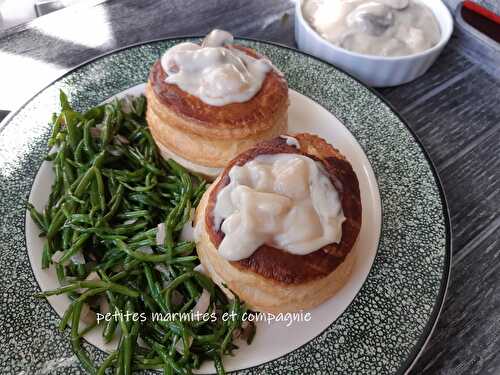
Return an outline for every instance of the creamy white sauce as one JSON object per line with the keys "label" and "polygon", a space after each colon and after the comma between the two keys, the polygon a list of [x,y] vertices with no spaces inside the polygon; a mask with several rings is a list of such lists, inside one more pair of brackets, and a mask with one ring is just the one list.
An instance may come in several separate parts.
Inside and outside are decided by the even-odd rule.
{"label": "creamy white sauce", "polygon": [[300,149],[300,145],[297,139],[291,136],[285,135],[280,135],[280,137],[286,140],[286,144],[290,146],[297,147],[295,148]]}
{"label": "creamy white sauce", "polygon": [[338,243],[342,235],[342,224],[345,219],[338,193],[332,184],[322,165],[312,159],[302,155],[290,154],[278,154],[274,155],[261,155],[242,166],[235,166],[229,171],[230,183],[219,192],[214,209],[214,220],[215,228],[220,229],[225,235],[218,249],[220,255],[230,261],[240,260],[249,257],[259,246],[266,244],[299,255],[306,255],[330,243]]}
{"label": "creamy white sauce", "polygon": [[213,29],[203,40],[201,46],[204,47],[218,47],[233,43],[234,39],[233,35],[227,31],[223,30]]}
{"label": "creamy white sauce", "polygon": [[424,4],[416,0],[305,0],[302,9],[305,19],[321,36],[336,45],[351,51],[369,55],[388,56],[401,56],[414,54],[431,48],[439,42],[441,33],[438,21],[432,11]]}
{"label": "creamy white sauce", "polygon": [[252,98],[260,89],[268,72],[273,68],[267,59],[256,59],[231,46],[232,34],[219,30],[213,30],[204,40],[201,46],[197,44],[188,42],[179,44],[167,50],[161,59],[162,68],[168,75],[164,82],[178,85],[182,90],[197,97],[207,104],[214,106],[221,106],[232,103],[246,102]]}

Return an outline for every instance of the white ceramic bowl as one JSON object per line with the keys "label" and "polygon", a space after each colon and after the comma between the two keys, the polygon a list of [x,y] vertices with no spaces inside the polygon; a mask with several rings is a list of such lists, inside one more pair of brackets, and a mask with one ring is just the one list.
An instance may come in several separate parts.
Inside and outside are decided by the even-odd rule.
{"label": "white ceramic bowl", "polygon": [[412,55],[396,57],[386,57],[362,54],[346,50],[332,44],[318,34],[304,18],[302,12],[302,5],[304,0],[296,0],[295,19],[295,36],[299,49],[331,63],[354,76],[369,86],[378,87],[385,87],[394,86],[409,82],[423,75],[435,61],[449,40],[453,31],[453,19],[448,9],[441,0],[420,0],[432,10],[438,20],[441,31],[441,38],[438,44],[428,50]]}

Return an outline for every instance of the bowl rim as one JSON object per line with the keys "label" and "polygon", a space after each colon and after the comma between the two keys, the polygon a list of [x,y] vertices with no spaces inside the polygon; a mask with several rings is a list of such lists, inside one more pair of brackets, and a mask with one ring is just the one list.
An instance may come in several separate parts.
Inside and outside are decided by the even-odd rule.
{"label": "bowl rim", "polygon": [[[441,50],[447,44],[451,37],[454,29],[454,21],[449,9],[441,0],[425,2],[425,5],[430,8],[437,20],[441,30],[441,36],[439,42],[432,47],[421,52],[408,55],[398,56],[382,56],[370,54],[364,54],[348,50],[344,48],[335,45],[319,34],[309,23],[304,17],[302,11],[302,5],[306,0],[296,0],[295,11],[295,18],[300,23],[302,28],[320,44],[332,50],[352,57],[375,61],[406,61],[421,57],[425,57]],[[442,16],[436,14],[436,7],[442,7],[443,12]]]}

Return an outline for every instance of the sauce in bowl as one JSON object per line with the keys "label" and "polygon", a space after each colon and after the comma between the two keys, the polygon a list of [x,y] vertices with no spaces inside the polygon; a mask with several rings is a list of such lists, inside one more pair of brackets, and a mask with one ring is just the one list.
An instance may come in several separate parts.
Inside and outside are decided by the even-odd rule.
{"label": "sauce in bowl", "polygon": [[322,37],[335,45],[348,50],[362,54],[392,57],[410,55],[427,50],[438,44],[441,36],[440,26],[433,12],[425,5],[417,0],[304,0],[302,10],[305,19]]}

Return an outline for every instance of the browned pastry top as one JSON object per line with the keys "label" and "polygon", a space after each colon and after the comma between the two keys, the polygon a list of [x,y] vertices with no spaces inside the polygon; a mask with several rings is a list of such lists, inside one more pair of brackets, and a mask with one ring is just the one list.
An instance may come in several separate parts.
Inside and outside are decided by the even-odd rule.
{"label": "browned pastry top", "polygon": [[361,225],[361,204],[358,180],[349,162],[335,149],[319,137],[309,134],[297,134],[293,136],[300,142],[300,150],[293,146],[287,144],[284,138],[279,137],[267,142],[263,142],[241,154],[230,163],[221,174],[220,178],[210,194],[205,215],[208,235],[213,244],[217,249],[225,234],[219,229],[214,228],[214,210],[218,193],[230,182],[229,172],[234,165],[241,166],[260,155],[266,154],[293,153],[305,155],[321,162],[329,175],[331,181],[339,194],[344,214],[346,219],[342,225],[342,235],[340,243],[329,244],[307,255],[295,255],[267,245],[262,245],[249,257],[239,261],[230,262],[237,268],[257,273],[267,279],[286,284],[298,284],[326,277],[340,265],[351,250],[359,233]]}
{"label": "browned pastry top", "polygon": [[[274,68],[268,72],[259,92],[248,101],[240,103],[232,103],[222,106],[213,106],[205,103],[197,97],[184,91],[174,84],[169,84],[164,81],[167,75],[163,69],[159,60],[157,60],[150,71],[149,82],[156,96],[161,103],[180,116],[187,118],[195,122],[197,127],[206,128],[216,127],[220,129],[229,129],[249,127],[249,133],[254,134],[269,128],[274,123],[269,119],[274,119],[276,115],[286,109],[288,105],[288,87],[285,79]],[[243,51],[252,57],[261,58],[254,50],[240,46],[231,46]]]}

